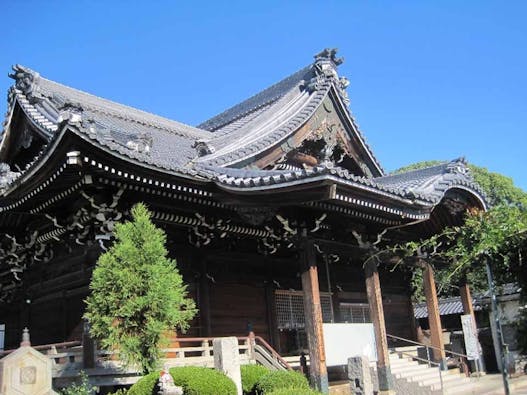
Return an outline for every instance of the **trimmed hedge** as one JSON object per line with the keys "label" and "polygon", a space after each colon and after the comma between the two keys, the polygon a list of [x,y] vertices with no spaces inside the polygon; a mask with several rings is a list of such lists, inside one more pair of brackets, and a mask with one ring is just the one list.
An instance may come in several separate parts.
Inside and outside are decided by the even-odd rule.
{"label": "trimmed hedge", "polygon": [[243,365],[240,367],[241,373],[242,385],[242,389],[244,394],[249,395],[255,394],[255,386],[258,380],[263,376],[269,373],[270,370],[261,365]]}
{"label": "trimmed hedge", "polygon": [[256,393],[260,395],[273,393],[271,392],[281,389],[300,390],[309,391],[310,389],[307,379],[300,373],[292,371],[271,371],[258,380],[255,386]]}
{"label": "trimmed hedge", "polygon": [[279,389],[272,392],[266,395],[323,395],[322,393],[315,390],[309,389],[310,390],[302,389],[298,389],[287,388],[283,389]]}
{"label": "trimmed hedge", "polygon": [[202,367],[197,367],[189,366],[168,369],[174,379],[174,383],[179,386],[183,387],[184,395],[237,395],[237,388],[233,381],[222,373],[216,370]]}
{"label": "trimmed hedge", "polygon": [[154,393],[154,389],[160,376],[160,371],[154,371],[143,377],[134,384],[128,391],[127,395],[150,395]]}

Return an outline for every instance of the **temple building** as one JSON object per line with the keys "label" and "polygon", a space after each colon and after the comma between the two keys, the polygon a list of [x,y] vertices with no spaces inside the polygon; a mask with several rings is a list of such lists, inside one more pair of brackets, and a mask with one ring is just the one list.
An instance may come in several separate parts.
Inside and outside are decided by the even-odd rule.
{"label": "temple building", "polygon": [[[320,389],[328,386],[322,324],[326,322],[373,322],[375,330],[380,387],[390,389],[386,333],[411,340],[416,337],[411,299],[411,270],[403,266],[394,269],[369,258],[381,244],[424,238],[462,221],[467,208],[486,209],[485,197],[473,180],[463,159],[397,175],[387,175],[366,141],[349,109],[348,80],[337,73],[341,60],[332,49],[316,54],[314,62],[265,90],[197,126],[186,125],[89,94],[44,78],[34,71],[19,65],[12,67],[14,83],[8,94],[8,109],[1,136],[0,151],[0,326],[4,325],[5,349],[17,346],[22,328],[30,327],[33,345],[81,339],[83,327],[82,317],[92,271],[100,254],[112,244],[112,231],[116,223],[127,219],[133,203],[146,202],[155,223],[166,231],[168,251],[175,258],[200,312],[188,332],[177,336],[238,336],[252,331],[265,339],[282,355],[309,349],[312,377]],[[423,262],[429,299],[434,304],[433,270]]]}

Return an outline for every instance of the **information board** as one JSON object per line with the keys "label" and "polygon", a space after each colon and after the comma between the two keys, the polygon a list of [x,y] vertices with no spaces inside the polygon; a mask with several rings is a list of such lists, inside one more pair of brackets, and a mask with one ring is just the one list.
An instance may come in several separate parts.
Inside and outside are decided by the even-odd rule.
{"label": "information board", "polygon": [[349,357],[364,355],[368,357],[369,361],[377,361],[375,338],[373,324],[369,323],[324,323],[323,327],[327,366],[347,365]]}

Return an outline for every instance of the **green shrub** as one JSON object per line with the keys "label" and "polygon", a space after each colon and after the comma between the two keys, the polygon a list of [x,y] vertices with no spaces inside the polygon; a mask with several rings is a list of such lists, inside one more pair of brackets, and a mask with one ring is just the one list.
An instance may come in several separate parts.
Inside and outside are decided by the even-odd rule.
{"label": "green shrub", "polygon": [[279,389],[298,389],[307,391],[310,390],[307,379],[301,374],[293,371],[271,371],[258,380],[255,387],[257,394],[269,394]]}
{"label": "green shrub", "polygon": [[241,373],[242,385],[243,393],[249,395],[255,393],[255,386],[257,382],[261,377],[270,372],[270,370],[266,368],[261,365],[241,365]]}
{"label": "green shrub", "polygon": [[116,391],[109,394],[107,395],[128,395],[128,390],[126,389],[120,389],[116,390]]}
{"label": "green shrub", "polygon": [[315,390],[309,389],[309,390],[304,388],[302,389],[298,389],[287,388],[283,389],[278,389],[266,395],[323,395],[322,393]]}
{"label": "green shrub", "polygon": [[160,372],[153,372],[144,376],[131,387],[128,391],[127,395],[151,395],[154,393],[154,389],[158,380],[160,376]]}
{"label": "green shrub", "polygon": [[184,395],[237,395],[237,389],[233,381],[222,373],[216,370],[202,367],[195,367],[189,366],[185,367],[171,368],[169,371],[173,378],[176,385],[183,387]]}
{"label": "green shrub", "polygon": [[61,394],[64,395],[90,395],[96,393],[96,387],[89,385],[89,380],[87,374],[83,371],[81,371],[79,376],[80,382],[71,384],[69,387],[62,389]]}

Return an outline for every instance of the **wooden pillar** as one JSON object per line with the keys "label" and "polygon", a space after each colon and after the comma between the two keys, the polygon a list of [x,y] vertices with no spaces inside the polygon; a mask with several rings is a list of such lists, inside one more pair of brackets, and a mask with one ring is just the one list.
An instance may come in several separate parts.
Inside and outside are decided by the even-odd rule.
{"label": "wooden pillar", "polygon": [[[459,286],[460,297],[463,308],[464,315],[471,315],[474,328],[476,334],[478,333],[476,320],[473,305],[473,301],[470,290],[469,284],[466,281]],[[480,351],[480,355],[479,359],[473,361],[469,361],[472,371],[477,370],[479,373],[484,371],[483,357]],[[480,350],[481,352],[481,346],[478,346]],[[479,345],[479,338],[478,343]]]}
{"label": "wooden pillar", "polygon": [[428,262],[421,261],[423,268],[423,283],[426,299],[428,314],[428,318],[431,335],[431,343],[434,348],[433,351],[434,360],[440,364],[442,369],[447,369],[442,331],[439,310],[436,287],[434,277],[434,272],[432,267]]}
{"label": "wooden pillar", "polygon": [[470,289],[468,283],[463,283],[465,284],[460,285],[459,289],[461,301],[463,308],[464,314],[470,314],[472,317],[474,323],[476,322],[475,317],[472,300]]}
{"label": "wooden pillar", "polygon": [[370,312],[370,314],[374,328],[377,356],[377,371],[379,382],[379,389],[381,393],[389,393],[395,389],[393,378],[391,372],[386,330],[379,277],[376,263],[371,259],[365,266],[366,289]]}
{"label": "wooden pillar", "polygon": [[276,310],[275,289],[271,279],[265,284],[265,296],[267,308],[267,317],[268,331],[270,343],[276,351],[279,347],[279,338],[278,327],[276,317],[277,317]]}
{"label": "wooden pillar", "polygon": [[313,243],[309,241],[304,241],[301,255],[303,271],[301,276],[303,293],[305,317],[305,325],[309,346],[311,384],[323,393],[329,393],[329,389],[323,333],[322,320],[318,275],[315,252]]}
{"label": "wooden pillar", "polygon": [[200,328],[199,332],[201,337],[209,337],[212,335],[211,330],[210,307],[210,288],[209,280],[207,277],[207,266],[205,261],[201,257],[201,270],[199,282],[199,316]]}

